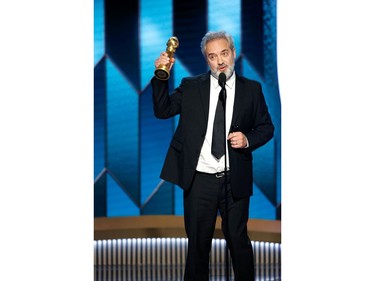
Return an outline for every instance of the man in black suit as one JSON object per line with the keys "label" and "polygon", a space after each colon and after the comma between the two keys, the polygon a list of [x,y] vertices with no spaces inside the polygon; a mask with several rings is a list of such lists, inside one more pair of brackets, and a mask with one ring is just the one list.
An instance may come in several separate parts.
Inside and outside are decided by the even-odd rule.
{"label": "man in black suit", "polygon": [[[245,281],[254,280],[254,265],[252,245],[247,234],[247,223],[249,215],[249,200],[252,193],[253,178],[252,171],[252,151],[268,142],[273,137],[274,127],[262,91],[261,84],[236,74],[234,70],[236,52],[232,37],[224,31],[209,32],[202,38],[201,51],[210,69],[208,73],[182,79],[180,86],[169,93],[168,81],[163,81],[154,77],[152,81],[154,112],[156,117],[164,119],[180,114],[179,123],[171,142],[161,174],[161,178],[178,185],[184,190],[184,216],[186,233],[188,238],[188,250],[184,280],[199,281],[209,281],[209,257],[218,209],[223,221],[222,228],[231,256],[236,281]],[[214,122],[217,103],[221,106],[224,101],[226,139],[223,140],[223,152],[215,156],[211,150],[216,121]],[[171,69],[175,58],[169,58],[165,51],[155,61],[155,66],[170,64]]]}

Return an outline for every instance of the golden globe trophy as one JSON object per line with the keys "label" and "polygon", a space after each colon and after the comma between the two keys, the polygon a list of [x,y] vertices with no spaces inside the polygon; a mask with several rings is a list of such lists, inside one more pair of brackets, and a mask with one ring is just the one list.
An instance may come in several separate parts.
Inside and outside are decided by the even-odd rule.
{"label": "golden globe trophy", "polygon": [[[170,70],[169,72],[170,64],[169,62],[168,64],[164,65],[160,64],[156,69],[154,73],[156,77],[160,80],[168,80],[170,76]],[[169,39],[166,45],[167,45],[166,52],[167,53],[169,58],[173,58],[177,47],[179,46],[179,42],[177,37],[174,36],[170,38]]]}

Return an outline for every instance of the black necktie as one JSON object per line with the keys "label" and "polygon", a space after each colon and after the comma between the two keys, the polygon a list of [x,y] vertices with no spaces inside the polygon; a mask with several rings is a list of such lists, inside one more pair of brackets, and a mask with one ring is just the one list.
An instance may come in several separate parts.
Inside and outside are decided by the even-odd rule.
{"label": "black necktie", "polygon": [[219,95],[218,101],[216,109],[214,122],[213,127],[212,143],[211,150],[212,155],[216,157],[216,159],[220,159],[224,154],[225,150],[225,146],[226,142],[225,143],[224,122],[224,118],[223,97],[223,89],[222,89]]}

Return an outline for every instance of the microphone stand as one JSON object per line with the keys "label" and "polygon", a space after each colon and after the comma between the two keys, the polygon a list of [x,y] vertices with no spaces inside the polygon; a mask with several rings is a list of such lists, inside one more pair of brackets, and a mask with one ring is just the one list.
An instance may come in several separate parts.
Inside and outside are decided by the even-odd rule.
{"label": "microphone stand", "polygon": [[[224,115],[224,148],[225,146],[224,155],[224,177],[225,183],[224,181],[225,189],[225,213],[226,217],[224,225],[223,225],[227,234],[228,234],[229,231],[228,226],[228,194],[227,196],[228,188],[228,181],[227,154],[227,145],[226,124],[226,97],[227,99],[225,84],[224,85],[221,90],[222,94],[223,102],[222,100]],[[226,280],[229,281],[229,256],[228,245],[228,241],[226,241],[225,265],[226,266],[225,270],[226,274]]]}

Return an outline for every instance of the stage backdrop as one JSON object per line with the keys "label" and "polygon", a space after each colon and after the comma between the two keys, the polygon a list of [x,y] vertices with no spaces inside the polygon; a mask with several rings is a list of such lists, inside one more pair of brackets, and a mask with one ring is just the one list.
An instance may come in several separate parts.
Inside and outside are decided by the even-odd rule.
{"label": "stage backdrop", "polygon": [[280,98],[278,88],[276,56],[276,1],[248,0],[206,0],[175,1],[169,0],[94,0],[94,50],[94,119],[94,217],[104,216],[109,217],[167,214],[182,215],[182,192],[180,188],[160,179],[159,175],[170,140],[177,124],[178,119],[160,120],[155,118],[153,114],[150,81],[154,71],[154,61],[165,48],[167,40],[172,36],[177,36],[180,44],[175,55],[177,60],[170,78],[171,87],[178,86],[182,78],[208,71],[207,65],[200,51],[200,40],[208,30],[225,30],[233,35],[237,53],[236,72],[262,83],[265,97],[276,129],[274,138],[266,145],[254,152],[254,194],[251,199],[250,218],[265,219],[280,219],[281,197],[280,175],[281,127]]}

